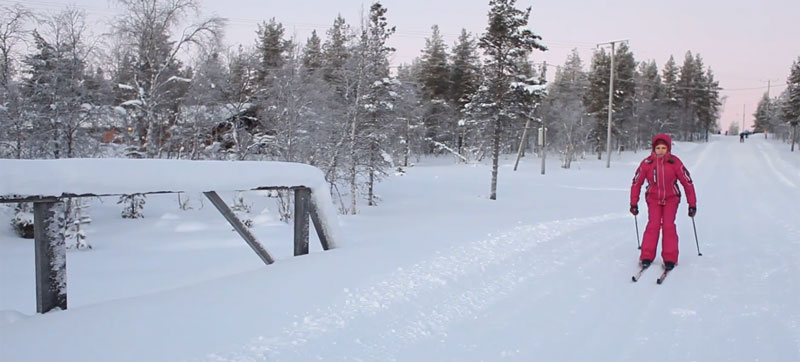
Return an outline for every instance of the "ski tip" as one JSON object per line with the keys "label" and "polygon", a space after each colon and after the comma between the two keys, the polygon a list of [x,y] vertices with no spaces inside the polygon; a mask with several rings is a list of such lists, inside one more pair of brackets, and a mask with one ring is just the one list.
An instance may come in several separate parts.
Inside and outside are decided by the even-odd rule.
{"label": "ski tip", "polygon": [[664,279],[660,279],[660,278],[656,280],[657,284],[660,284],[658,285],[662,284],[663,280]]}

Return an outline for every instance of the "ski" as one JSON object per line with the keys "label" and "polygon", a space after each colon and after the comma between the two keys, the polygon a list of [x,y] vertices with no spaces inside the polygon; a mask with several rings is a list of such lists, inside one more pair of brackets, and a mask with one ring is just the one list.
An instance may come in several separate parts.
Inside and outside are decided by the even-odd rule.
{"label": "ski", "polygon": [[646,265],[648,266],[640,266],[640,270],[632,276],[632,282],[637,282],[640,278],[644,271],[649,268],[650,265]]}
{"label": "ski", "polygon": [[657,280],[657,284],[662,284],[665,279],[670,271],[670,270],[665,269]]}

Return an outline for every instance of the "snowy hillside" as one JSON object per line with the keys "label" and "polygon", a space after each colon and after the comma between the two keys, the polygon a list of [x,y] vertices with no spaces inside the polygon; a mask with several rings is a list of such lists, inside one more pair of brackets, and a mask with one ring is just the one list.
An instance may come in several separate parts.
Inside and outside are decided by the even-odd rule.
{"label": "snowy hillside", "polygon": [[[549,159],[547,175],[539,175],[539,159],[529,155],[514,173],[512,156],[501,162],[497,201],[488,200],[490,174],[489,165],[453,165],[451,159],[427,159],[378,185],[380,207],[362,207],[359,216],[340,216],[340,249],[322,252],[312,233],[312,254],[292,258],[292,226],[277,220],[275,200],[256,192],[245,194],[253,205],[254,233],[279,261],[266,267],[217,212],[198,195],[191,195],[194,210],[180,211],[174,194],[149,196],[143,219],[122,220],[114,198],[93,199],[88,238],[95,249],[68,252],[69,310],[35,315],[33,241],[17,238],[7,223],[0,224],[0,361],[585,361],[800,361],[800,353],[800,223],[800,152],[790,153],[787,145],[753,135],[742,145],[737,137],[713,137],[708,144],[676,143],[673,149],[693,174],[698,194],[697,235],[703,256],[698,256],[685,199],[679,208],[677,220],[681,254],[678,265],[662,286],[655,283],[659,268],[650,268],[638,284],[630,281],[638,255],[633,217],[627,212],[630,180],[644,152],[613,155],[611,168],[593,158],[574,163],[572,170],[559,169],[557,160]],[[647,221],[645,211],[638,219],[640,232]],[[9,220],[11,210],[2,206],[2,220]]]}

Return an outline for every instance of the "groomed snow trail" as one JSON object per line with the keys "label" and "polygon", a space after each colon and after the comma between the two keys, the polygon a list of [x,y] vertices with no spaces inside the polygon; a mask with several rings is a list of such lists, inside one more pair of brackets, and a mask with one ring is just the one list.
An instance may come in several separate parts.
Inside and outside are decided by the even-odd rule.
{"label": "groomed snow trail", "polygon": [[[703,257],[697,255],[691,220],[686,215],[685,200],[679,209],[678,224],[681,252],[680,264],[663,285],[654,284],[661,268],[657,265],[646,272],[638,283],[629,282],[637,259],[631,216],[624,213],[604,214],[594,217],[558,220],[520,226],[501,235],[469,242],[373,279],[370,283],[340,293],[314,311],[298,316],[277,335],[261,336],[245,343],[238,350],[208,355],[207,361],[280,361],[335,360],[360,361],[530,360],[707,361],[800,360],[800,306],[796,303],[800,290],[794,278],[800,271],[800,207],[800,175],[777,155],[779,144],[753,139],[741,145],[736,138],[716,138],[710,143],[697,146],[692,153],[678,155],[688,164],[697,184],[699,213],[695,219]],[[639,218],[641,232],[646,221],[646,211]],[[621,206],[626,204],[627,193],[621,193]]]}

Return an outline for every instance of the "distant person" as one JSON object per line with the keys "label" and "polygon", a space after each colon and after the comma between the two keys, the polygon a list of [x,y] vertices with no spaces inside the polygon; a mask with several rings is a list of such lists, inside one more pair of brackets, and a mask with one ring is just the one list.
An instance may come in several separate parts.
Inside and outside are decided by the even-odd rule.
{"label": "distant person", "polygon": [[638,204],[641,188],[645,180],[649,181],[645,193],[645,199],[648,209],[648,222],[645,229],[641,247],[640,263],[643,268],[649,266],[655,259],[660,231],[662,235],[662,250],[661,255],[665,269],[670,270],[677,264],[679,251],[678,246],[678,236],[675,223],[676,214],[681,198],[681,193],[677,184],[681,183],[687,195],[687,201],[689,205],[688,215],[693,218],[696,213],[696,194],[690,174],[679,158],[671,154],[671,139],[669,135],[659,134],[652,139],[652,154],[643,160],[636,171],[632,184],[630,198],[630,211],[634,216],[639,214]]}
{"label": "distant person", "polygon": [[740,132],[740,143],[743,143],[745,138],[745,134],[744,132]]}

